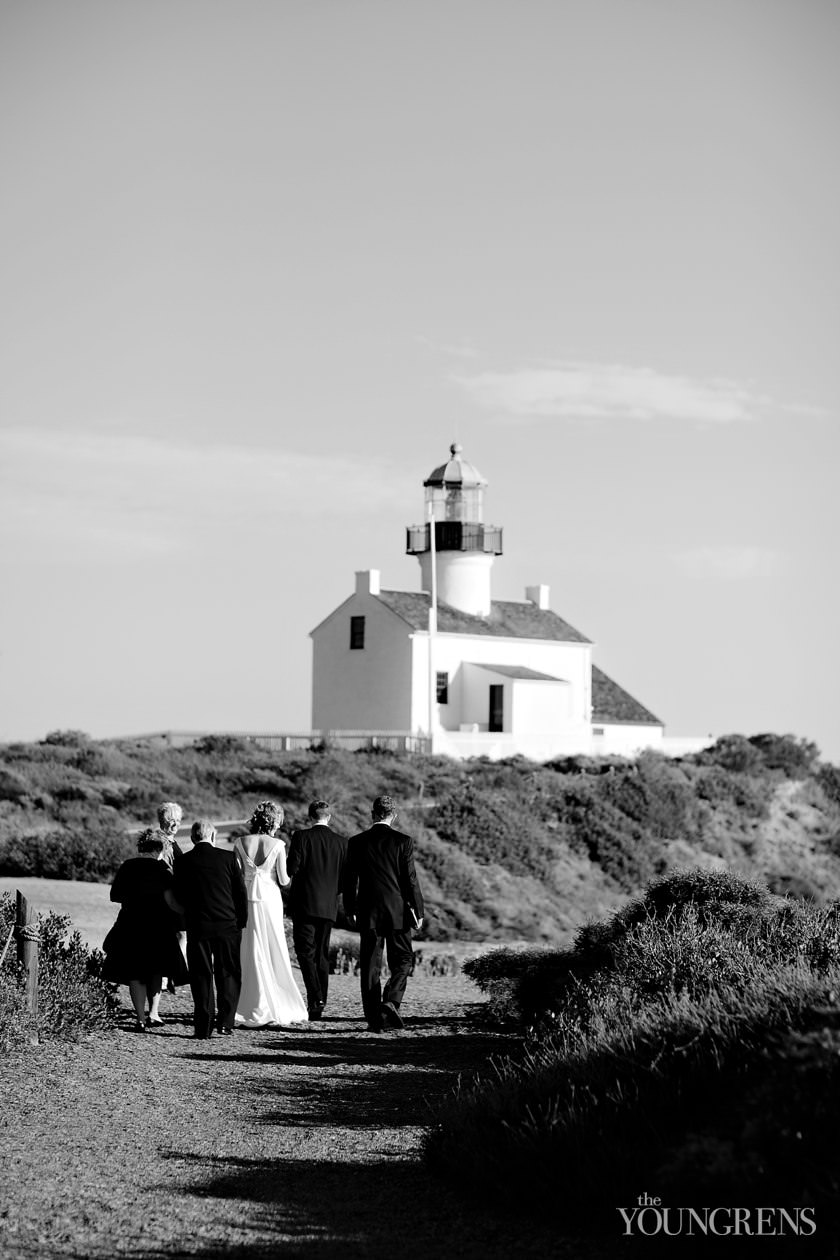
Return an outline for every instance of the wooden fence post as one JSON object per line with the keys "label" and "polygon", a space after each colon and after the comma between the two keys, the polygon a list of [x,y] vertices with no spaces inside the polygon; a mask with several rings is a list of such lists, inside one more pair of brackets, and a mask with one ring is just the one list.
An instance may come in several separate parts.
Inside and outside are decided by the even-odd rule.
{"label": "wooden fence post", "polygon": [[38,943],[39,935],[36,915],[25,897],[17,890],[16,897],[16,932],[18,960],[24,969],[28,1011],[37,1019],[38,1009]]}

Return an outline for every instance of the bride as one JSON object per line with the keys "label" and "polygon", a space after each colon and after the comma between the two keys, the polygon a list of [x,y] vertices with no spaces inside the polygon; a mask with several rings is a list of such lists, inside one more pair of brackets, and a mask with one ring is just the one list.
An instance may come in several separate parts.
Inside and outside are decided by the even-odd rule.
{"label": "bride", "polygon": [[291,883],[286,868],[285,844],[276,834],[283,820],[283,808],[272,802],[263,802],[255,809],[249,824],[251,834],[235,839],[234,851],[242,868],[248,896],[248,919],[241,941],[242,987],[236,1014],[236,1025],[258,1027],[270,1024],[286,1025],[308,1019],[307,1008],[293,978],[284,928],[283,904],[280,889]]}

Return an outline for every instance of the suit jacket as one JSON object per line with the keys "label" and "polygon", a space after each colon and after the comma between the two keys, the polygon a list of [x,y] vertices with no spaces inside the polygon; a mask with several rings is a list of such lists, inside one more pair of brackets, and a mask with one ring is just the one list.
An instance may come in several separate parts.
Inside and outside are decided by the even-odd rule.
{"label": "suit jacket", "polygon": [[335,832],[325,825],[319,824],[310,828],[295,831],[291,838],[287,862],[287,871],[292,880],[289,898],[289,908],[292,916],[307,916],[335,921],[337,912],[337,900],[340,892],[348,844],[347,838]]}
{"label": "suit jacket", "polygon": [[407,930],[414,926],[412,909],[419,920],[424,912],[422,895],[416,875],[411,837],[384,823],[375,823],[370,829],[350,839],[343,887],[345,912],[349,915],[356,915],[360,929],[374,929],[380,932]]}
{"label": "suit jacket", "polygon": [[196,938],[208,938],[233,934],[246,926],[248,914],[247,894],[241,869],[232,851],[218,849],[208,842],[201,842],[188,852],[177,855],[174,871],[175,896],[183,907],[187,932]]}

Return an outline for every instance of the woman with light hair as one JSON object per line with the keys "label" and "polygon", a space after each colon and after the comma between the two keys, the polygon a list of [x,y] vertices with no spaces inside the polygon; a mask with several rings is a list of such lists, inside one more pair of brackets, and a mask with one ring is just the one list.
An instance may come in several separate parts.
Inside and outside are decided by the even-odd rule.
{"label": "woman with light hair", "polygon": [[241,938],[242,985],[236,1016],[237,1026],[259,1027],[271,1024],[286,1025],[308,1019],[307,1008],[295,983],[285,934],[283,904],[280,889],[291,883],[286,868],[285,843],[277,834],[284,817],[282,806],[267,800],[256,807],[249,822],[249,834],[235,840],[234,850],[243,872],[248,898],[248,921]]}
{"label": "woman with light hair", "polygon": [[[182,852],[174,838],[180,828],[183,817],[183,808],[177,802],[165,801],[157,807],[158,828],[164,844],[161,859],[167,866],[173,873],[176,857],[180,857]],[[186,945],[186,935],[183,917],[179,915],[176,920],[179,947],[185,959]],[[173,977],[163,976],[163,989],[173,996],[178,992]]]}
{"label": "woman with light hair", "polygon": [[162,858],[172,871],[176,854],[181,852],[174,839],[180,827],[183,816],[182,806],[174,802],[164,802],[159,805],[157,810],[158,826],[164,837],[164,852]]}

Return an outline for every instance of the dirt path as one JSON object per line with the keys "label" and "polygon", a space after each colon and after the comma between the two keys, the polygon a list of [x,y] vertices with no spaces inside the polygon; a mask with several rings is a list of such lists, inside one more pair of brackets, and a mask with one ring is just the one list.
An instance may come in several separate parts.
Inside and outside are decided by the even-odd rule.
{"label": "dirt path", "polygon": [[377,1036],[360,1019],[357,979],[335,976],[326,1020],[285,1030],[237,1031],[234,1038],[192,1041],[187,994],[164,1000],[165,1030],[145,1037],[131,1033],[128,1010],[119,1028],[72,1046],[52,1044],[0,1064],[3,1107],[0,1254],[13,1260],[53,1257],[305,1257],[425,1260],[443,1257],[578,1256],[540,1227],[475,1206],[427,1172],[420,1159],[420,1141],[431,1103],[449,1089],[457,1076],[510,1047],[507,1039],[474,1023],[481,996],[466,978],[412,978],[405,1003],[406,1031]]}

